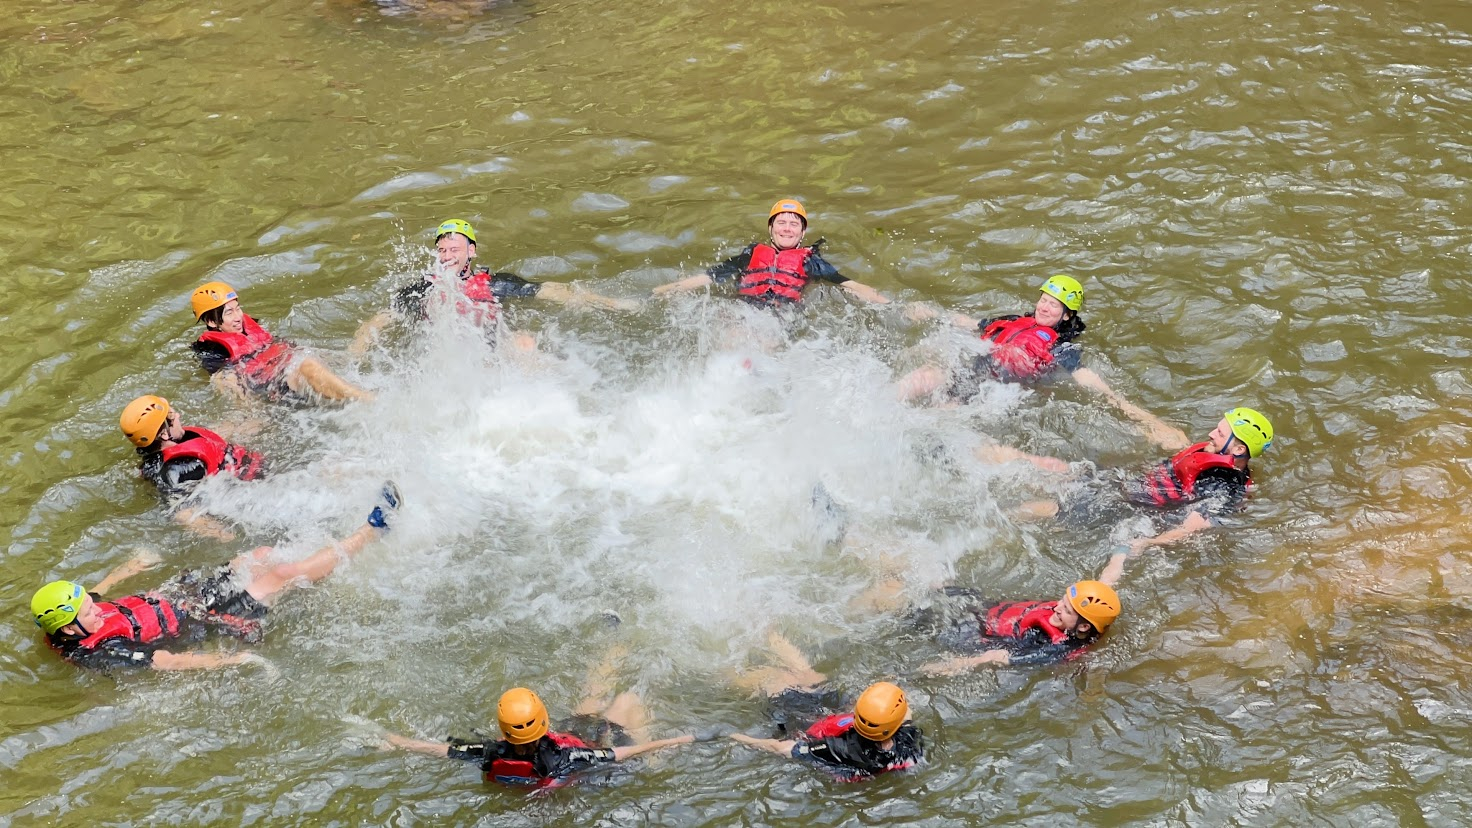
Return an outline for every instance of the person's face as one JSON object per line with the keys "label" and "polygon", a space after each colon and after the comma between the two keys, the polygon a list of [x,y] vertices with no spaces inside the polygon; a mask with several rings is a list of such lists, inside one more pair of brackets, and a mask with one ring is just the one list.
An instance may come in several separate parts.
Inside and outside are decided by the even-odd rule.
{"label": "person's face", "polygon": [[185,430],[182,425],[180,416],[177,410],[171,408],[168,415],[161,428],[158,438],[160,442],[170,444],[180,442],[185,437]]}
{"label": "person's face", "polygon": [[783,250],[795,247],[800,243],[805,233],[805,229],[801,218],[793,213],[780,213],[772,221],[770,227],[771,235],[776,247]]}
{"label": "person's face", "polygon": [[86,635],[90,631],[98,629],[102,622],[102,614],[98,611],[94,602],[89,594],[85,594],[82,600],[82,605],[76,618],[72,623],[63,627],[59,632],[71,635]]}
{"label": "person's face", "polygon": [[1233,435],[1228,421],[1224,417],[1211,432],[1208,440],[1211,450],[1220,453],[1230,440],[1232,444],[1230,452],[1233,457],[1241,456],[1247,454],[1247,447],[1239,441],[1232,440]]}
{"label": "person's face", "polygon": [[1056,604],[1053,613],[1049,619],[1049,623],[1056,628],[1070,632],[1084,632],[1088,630],[1079,630],[1081,625],[1089,629],[1093,628],[1079,616],[1065,594]]}
{"label": "person's face", "polygon": [[1041,293],[1036,304],[1034,317],[1038,324],[1056,329],[1063,318],[1066,308],[1057,298],[1045,293]]}
{"label": "person's face", "polygon": [[231,333],[243,333],[243,324],[244,314],[237,300],[230,300],[222,309],[222,315],[220,327],[220,331]]}
{"label": "person's face", "polygon": [[463,271],[475,254],[475,245],[464,235],[457,233],[448,233],[439,239],[436,243],[438,261],[442,270],[449,273],[459,273]]}

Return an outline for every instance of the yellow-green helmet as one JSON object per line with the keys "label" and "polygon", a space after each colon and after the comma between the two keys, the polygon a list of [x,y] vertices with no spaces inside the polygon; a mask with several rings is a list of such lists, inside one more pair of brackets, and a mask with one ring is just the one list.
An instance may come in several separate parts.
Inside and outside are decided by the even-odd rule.
{"label": "yellow-green helmet", "polygon": [[1262,414],[1254,409],[1239,407],[1226,412],[1225,417],[1230,427],[1232,434],[1248,448],[1250,458],[1255,458],[1259,456],[1271,446],[1274,435],[1274,430],[1269,420]]}
{"label": "yellow-green helmet", "polygon": [[1083,304],[1084,294],[1082,286],[1076,279],[1064,274],[1057,274],[1052,276],[1041,286],[1040,290],[1055,298],[1071,311],[1078,312]]}
{"label": "yellow-green helmet", "polygon": [[49,635],[53,635],[62,628],[74,622],[81,609],[86,592],[81,586],[67,580],[58,580],[47,584],[38,590],[34,595],[31,602],[31,608],[36,624]]}
{"label": "yellow-green helmet", "polygon": [[458,233],[466,237],[472,244],[476,244],[476,235],[474,229],[468,222],[461,219],[450,219],[441,223],[438,227],[435,234],[436,241],[445,235],[451,233]]}

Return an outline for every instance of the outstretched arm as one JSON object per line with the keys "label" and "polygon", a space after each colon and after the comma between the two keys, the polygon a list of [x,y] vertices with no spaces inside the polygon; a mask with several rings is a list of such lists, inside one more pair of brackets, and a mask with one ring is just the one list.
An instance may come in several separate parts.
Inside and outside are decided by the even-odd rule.
{"label": "outstretched arm", "polygon": [[236,536],[233,530],[226,524],[195,509],[182,509],[174,515],[175,521],[201,536],[221,541],[229,541],[234,540]]}
{"label": "outstretched arm", "polygon": [[870,303],[879,304],[890,304],[891,300],[875,289],[851,279],[838,284],[842,289]]}
{"label": "outstretched arm", "polygon": [[791,756],[792,749],[796,744],[795,740],[760,739],[736,732],[730,738],[740,743],[786,757]]}
{"label": "outstretched arm", "polygon": [[1073,372],[1074,379],[1080,386],[1100,393],[1128,417],[1134,420],[1142,426],[1148,438],[1166,450],[1179,450],[1191,444],[1184,431],[1169,425],[1159,418],[1130,402],[1112,388],[1095,372],[1086,368],[1081,368]]}
{"label": "outstretched arm", "polygon": [[1017,460],[1024,460],[1045,471],[1057,473],[1068,473],[1070,464],[1058,458],[1030,454],[1015,448],[995,443],[989,443],[977,447],[974,451],[974,455],[983,462],[998,465]]}
{"label": "outstretched arm", "polygon": [[559,304],[571,306],[586,305],[605,309],[623,311],[635,311],[641,306],[639,302],[629,299],[619,299],[581,290],[566,284],[554,282],[542,282],[536,295]]}
{"label": "outstretched arm", "polygon": [[660,296],[669,293],[690,291],[713,284],[713,280],[707,272],[701,274],[658,286],[652,290],[653,296]]}
{"label": "outstretched arm", "polygon": [[640,755],[649,752],[672,746],[692,743],[695,739],[690,734],[677,737],[652,741],[639,744],[613,748],[615,761],[623,761]]}
{"label": "outstretched arm", "polygon": [[1010,655],[1007,651],[1000,649],[992,649],[975,656],[955,657],[925,664],[919,668],[922,673],[929,675],[956,675],[986,664],[995,664],[1003,667],[1010,663]]}
{"label": "outstretched arm", "polygon": [[251,663],[266,664],[265,659],[250,652],[224,653],[174,653],[163,649],[152,653],[152,665],[155,670],[169,671],[216,669],[223,667]]}
{"label": "outstretched arm", "polygon": [[388,732],[384,737],[388,745],[397,748],[426,755],[442,757],[449,757],[449,744],[439,743],[411,738]]}
{"label": "outstretched arm", "polygon": [[1177,542],[1189,536],[1212,526],[1211,521],[1200,513],[1192,510],[1180,525],[1154,536],[1138,538],[1130,542],[1131,554],[1136,554],[1151,546],[1166,546]]}
{"label": "outstretched arm", "polygon": [[135,554],[132,558],[115,568],[93,587],[92,591],[103,595],[116,584],[141,572],[156,566],[162,561],[156,552],[144,549]]}

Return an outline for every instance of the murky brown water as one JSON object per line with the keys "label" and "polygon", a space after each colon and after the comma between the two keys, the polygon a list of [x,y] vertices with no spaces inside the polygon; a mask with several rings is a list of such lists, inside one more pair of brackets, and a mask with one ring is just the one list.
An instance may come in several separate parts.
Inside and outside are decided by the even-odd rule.
{"label": "murky brown water", "polygon": [[[103,1],[14,5],[0,26],[3,123],[1,482],[1,824],[925,824],[1462,825],[1471,821],[1465,505],[1469,446],[1466,201],[1472,13],[1465,4],[845,3],[840,5],[532,2],[389,16],[372,3],[253,0],[231,6]],[[994,505],[1019,491],[1021,475],[920,463],[913,448],[987,431],[1036,449],[1112,467],[1156,459],[1120,416],[1073,386],[1007,397],[958,413],[895,406],[886,383],[918,360],[913,344],[955,351],[956,339],[825,294],[798,342],[746,375],[705,335],[711,302],[656,303],[619,319],[529,304],[513,312],[560,360],[526,369],[441,350],[386,349],[355,366],[340,350],[427,250],[428,228],[451,214],[475,221],[486,263],[632,298],[749,241],[777,196],[804,197],[837,265],[880,291],[980,312],[1017,308],[1048,272],[1067,271],[1086,281],[1087,362],[1131,398],[1196,434],[1239,402],[1262,408],[1278,427],[1245,522],[1135,563],[1122,586],[1127,616],[1083,665],[939,681],[907,677],[934,759],[921,773],[850,788],[724,743],[672,753],[612,787],[572,789],[539,801],[483,786],[469,767],[372,751],[353,716],[430,738],[480,725],[504,685],[528,682],[565,710],[583,673],[615,639],[630,649],[623,676],[649,699],[661,735],[713,719],[759,730],[762,707],[728,688],[723,672],[751,662],[769,616],[849,688],[933,658],[934,646],[837,612],[866,581],[861,559],[819,548],[802,527],[805,493],[818,478],[857,513],[855,532],[907,553],[913,590],[946,575],[1009,597],[1046,597],[1098,567],[1108,539],[1007,523]],[[34,587],[53,575],[93,582],[140,544],[160,549],[170,571],[282,539],[299,552],[350,526],[384,473],[399,479],[412,503],[394,540],[279,612],[263,650],[284,675],[82,676],[47,653],[24,609]],[[242,287],[254,314],[384,393],[374,405],[336,412],[260,410],[261,443],[289,461],[277,482],[210,495],[247,535],[230,547],[187,536],[160,514],[116,428],[118,410],[137,393],[162,392],[204,424],[233,418],[188,357],[187,291],[210,277]],[[626,617],[618,634],[595,622],[604,606]]]}

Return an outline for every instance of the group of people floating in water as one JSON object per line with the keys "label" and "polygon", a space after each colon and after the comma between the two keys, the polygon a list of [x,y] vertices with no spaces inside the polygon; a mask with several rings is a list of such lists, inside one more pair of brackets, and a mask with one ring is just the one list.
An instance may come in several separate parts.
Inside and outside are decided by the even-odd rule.
{"label": "group of people floating in water", "polygon": [[[1075,278],[1055,274],[1044,281],[1032,312],[979,320],[953,312],[950,322],[976,332],[985,345],[964,366],[919,368],[897,382],[900,397],[965,403],[987,382],[1029,383],[1064,374],[1108,399],[1171,455],[1140,475],[1102,475],[1072,484],[1060,502],[1034,501],[1017,508],[1019,518],[1068,520],[1077,528],[1097,526],[1129,513],[1151,513],[1156,532],[1115,547],[1100,574],[1067,586],[1058,599],[987,604],[970,588],[947,586],[932,606],[914,613],[955,656],[920,668],[927,675],[955,674],[981,665],[1047,664],[1078,657],[1108,631],[1123,610],[1116,586],[1129,556],[1178,541],[1243,508],[1251,486],[1249,463],[1270,448],[1274,432],[1267,417],[1248,407],[1232,408],[1199,443],[1123,398],[1080,362],[1084,289]],[[191,650],[213,632],[259,643],[269,608],[289,589],[321,580],[389,530],[404,497],[389,480],[360,528],[294,563],[274,562],[269,547],[253,549],[210,571],[183,571],[154,590],[105,600],[113,586],[158,563],[146,553],[124,563],[89,590],[71,580],[52,581],[35,592],[30,609],[48,644],[73,664],[91,668],[206,669],[265,661],[249,651]],[[902,687],[889,680],[874,682],[850,705],[842,705],[799,649],[774,631],[768,641],[779,665],[748,672],[737,683],[769,697],[779,723],[778,739],[729,733],[738,742],[823,767],[841,779],[858,779],[913,766],[923,760],[923,742]],[[434,743],[389,733],[386,746],[479,762],[488,780],[543,786],[562,784],[585,770],[670,746],[728,735],[723,727],[651,742],[634,740],[648,722],[640,699],[630,692],[614,695],[605,669],[589,681],[587,700],[574,711],[584,733],[552,731],[547,708],[533,690],[508,689],[496,704],[500,738]],[[350,348],[359,354],[392,322],[424,322],[440,309],[474,324],[498,347],[535,348],[532,338],[508,331],[500,312],[503,299],[535,297],[620,311],[640,305],[555,283],[536,283],[476,265],[476,230],[464,220],[451,219],[435,230],[438,268],[396,293],[389,309],[363,324]],[[237,291],[215,280],[193,291],[190,308],[203,331],[191,347],[221,392],[273,401],[365,401],[374,396],[270,333],[243,310]],[[121,430],[141,456],[141,476],[155,484],[182,523],[225,538],[229,531],[209,516],[178,506],[203,479],[219,474],[252,481],[268,473],[267,458],[204,427],[183,424],[180,412],[161,396],[145,395],[127,404],[120,417]],[[889,304],[883,293],[844,276],[820,253],[821,242],[804,247],[809,218],[801,202],[784,198],[768,214],[768,237],[699,274],[654,289],[655,295],[728,285],[748,304],[793,313],[814,281],[826,281],[869,303]],[[992,443],[976,452],[983,461],[1030,461],[1045,471],[1067,473],[1069,464]],[[930,305],[910,305],[907,316],[922,322],[942,315]]]}

